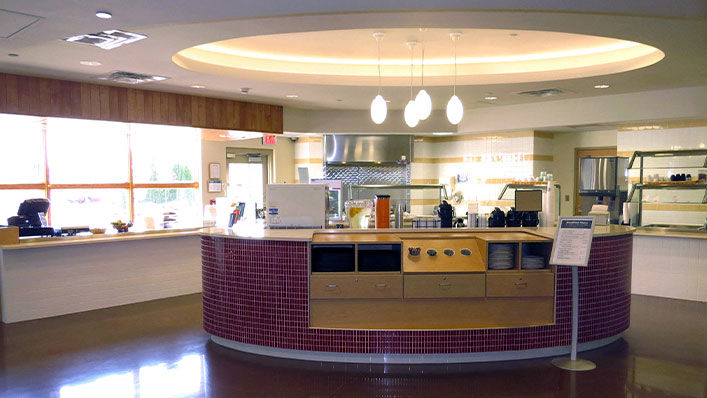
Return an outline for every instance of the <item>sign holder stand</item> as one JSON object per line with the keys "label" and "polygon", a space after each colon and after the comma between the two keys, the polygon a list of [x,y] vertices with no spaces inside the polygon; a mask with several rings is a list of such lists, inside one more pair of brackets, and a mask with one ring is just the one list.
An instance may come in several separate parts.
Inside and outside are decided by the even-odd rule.
{"label": "sign holder stand", "polygon": [[596,369],[596,365],[590,361],[581,359],[577,359],[578,331],[579,313],[579,294],[578,271],[578,267],[572,265],[572,332],[571,353],[569,358],[565,357],[561,357],[555,358],[551,361],[553,365],[562,369],[573,371],[584,371]]}
{"label": "sign holder stand", "polygon": [[[559,266],[567,266],[572,268],[572,328],[570,357],[559,357],[552,360],[552,364],[562,369],[572,371],[586,371],[596,369],[596,364],[590,361],[577,358],[579,311],[579,289],[578,266],[587,266],[594,227],[594,217],[560,217],[553,245],[550,263]],[[575,257],[570,261],[563,262],[563,257],[565,261],[569,257]]]}

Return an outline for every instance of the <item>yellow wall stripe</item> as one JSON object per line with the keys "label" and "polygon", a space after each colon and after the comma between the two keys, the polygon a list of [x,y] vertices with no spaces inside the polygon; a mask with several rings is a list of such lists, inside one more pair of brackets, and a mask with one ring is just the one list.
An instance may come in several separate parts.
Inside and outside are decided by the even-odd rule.
{"label": "yellow wall stripe", "polygon": [[695,204],[673,203],[643,203],[643,210],[674,211],[703,212],[707,212],[707,204]]}
{"label": "yellow wall stripe", "polygon": [[295,164],[322,164],[324,159],[320,158],[302,158],[300,159],[295,159]]}

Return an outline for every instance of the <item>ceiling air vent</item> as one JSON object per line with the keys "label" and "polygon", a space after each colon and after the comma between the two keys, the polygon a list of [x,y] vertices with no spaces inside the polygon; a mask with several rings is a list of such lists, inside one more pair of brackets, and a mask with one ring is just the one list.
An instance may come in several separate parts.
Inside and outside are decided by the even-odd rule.
{"label": "ceiling air vent", "polygon": [[70,42],[94,45],[103,49],[109,50],[128,44],[147,38],[147,36],[141,34],[118,30],[108,30],[97,33],[79,35],[66,38],[63,40]]}
{"label": "ceiling air vent", "polygon": [[107,75],[98,77],[98,79],[102,80],[106,80],[118,83],[127,84],[138,84],[150,82],[155,81],[161,81],[167,79],[167,77],[152,75],[142,74],[130,72],[122,71],[114,71]]}
{"label": "ceiling air vent", "polygon": [[557,88],[550,88],[544,89],[527,91],[516,93],[519,95],[535,97],[547,97],[561,95],[565,93],[565,91],[561,89]]}

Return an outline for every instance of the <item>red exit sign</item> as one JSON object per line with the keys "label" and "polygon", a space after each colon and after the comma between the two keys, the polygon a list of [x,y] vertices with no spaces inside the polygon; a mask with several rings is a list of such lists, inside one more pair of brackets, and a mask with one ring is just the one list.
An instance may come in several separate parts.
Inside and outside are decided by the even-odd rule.
{"label": "red exit sign", "polygon": [[263,144],[266,145],[275,145],[276,143],[276,136],[274,135],[264,135],[263,138]]}

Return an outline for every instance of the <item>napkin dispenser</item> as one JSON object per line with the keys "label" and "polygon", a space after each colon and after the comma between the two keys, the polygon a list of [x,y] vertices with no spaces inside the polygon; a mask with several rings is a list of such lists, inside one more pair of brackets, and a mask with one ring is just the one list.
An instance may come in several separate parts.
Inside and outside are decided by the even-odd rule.
{"label": "napkin dispenser", "polygon": [[595,217],[595,225],[608,225],[609,223],[610,214],[608,210],[608,206],[604,205],[593,205],[588,215]]}

